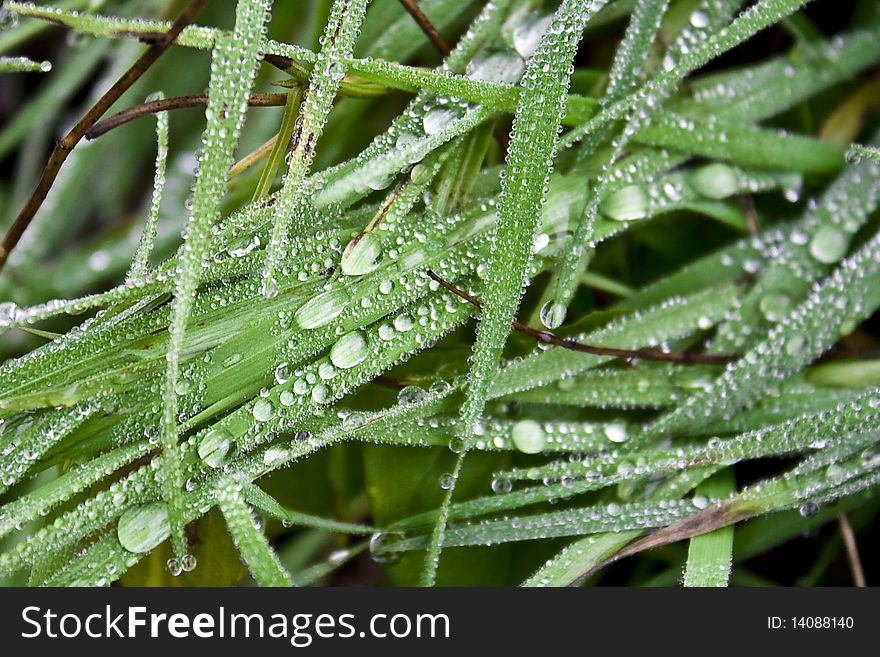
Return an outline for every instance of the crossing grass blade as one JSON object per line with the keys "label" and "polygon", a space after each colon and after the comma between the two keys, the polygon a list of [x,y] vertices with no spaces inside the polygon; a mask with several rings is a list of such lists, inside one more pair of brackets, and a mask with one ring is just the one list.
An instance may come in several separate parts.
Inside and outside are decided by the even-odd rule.
{"label": "crossing grass blade", "polygon": [[[239,1],[235,27],[194,26],[132,96],[134,106],[154,89],[192,94],[208,85],[207,127],[196,109],[137,120],[76,149],[20,252],[0,276],[0,579],[34,585],[231,584],[249,568],[258,585],[361,583],[566,585],[602,581],[601,568],[628,555],[635,563],[618,566],[639,584],[666,582],[705,586],[759,582],[743,560],[848,511],[856,531],[874,521],[878,475],[876,327],[867,318],[878,308],[877,135],[867,96],[869,70],[880,62],[880,16],[866,9],[848,30],[834,36],[780,21],[809,3],[780,0],[720,0],[420,2],[453,51],[441,59],[398,2],[276,3],[270,40],[267,3]],[[78,0],[65,0],[57,8],[12,1],[3,4],[23,21],[0,36],[3,54],[43,54],[34,36],[51,20],[92,40],[53,46],[49,76],[27,73],[23,100],[0,132],[0,148],[16,165],[0,179],[0,211],[26,191],[53,126],[120,66],[167,24],[117,4],[121,16],[101,16]],[[823,568],[841,547],[816,533],[816,563],[783,583],[836,583],[837,575]],[[756,41],[746,63],[701,69],[764,28],[792,31],[795,40]],[[643,576],[646,548],[670,544],[674,558],[657,579]],[[247,95],[288,88],[287,108],[244,110]],[[551,306],[568,275],[574,292],[564,306]],[[281,189],[271,189],[293,138]],[[270,155],[263,167],[229,166]]]}

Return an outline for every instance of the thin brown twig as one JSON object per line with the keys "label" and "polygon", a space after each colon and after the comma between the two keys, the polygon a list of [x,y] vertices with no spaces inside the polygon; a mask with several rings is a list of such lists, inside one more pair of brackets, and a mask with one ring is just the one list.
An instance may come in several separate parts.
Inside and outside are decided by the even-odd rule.
{"label": "thin brown twig", "polygon": [[399,0],[402,6],[409,13],[438,51],[445,57],[451,53],[451,49],[443,37],[417,4],[416,0]]}
{"label": "thin brown twig", "polygon": [[758,236],[760,232],[760,227],[758,221],[757,211],[753,199],[751,195],[746,194],[740,196],[738,200],[746,221],[746,224],[750,235],[754,237]]}
{"label": "thin brown twig", "polygon": [[176,39],[185,28],[193,22],[209,0],[192,0],[171,26],[168,31],[150,45],[140,57],[85,114],[62,139],[55,144],[34,191],[9,228],[0,243],[0,270],[5,264],[9,255],[17,244],[44,201],[56,179],[64,162],[89,129],[146,71]]}
{"label": "thin brown twig", "polygon": [[837,518],[843,539],[850,569],[852,574],[854,585],[860,588],[864,588],[867,586],[865,577],[854,532],[846,514],[841,512]]}
{"label": "thin brown twig", "polygon": [[[399,0],[402,5],[405,9],[412,17],[435,47],[443,57],[447,57],[451,52],[451,48],[430,20],[419,7],[415,0]],[[506,152],[509,145],[509,139],[507,134],[501,126],[496,123],[493,133],[495,138],[502,150]]]}
{"label": "thin brown twig", "polygon": [[[512,323],[513,329],[531,336],[543,343],[575,351],[597,355],[656,361],[702,364],[726,364],[739,358],[735,355],[724,355],[683,352],[668,352],[659,350],[645,349],[630,350],[626,349],[588,345],[571,339],[561,338],[551,333],[533,328],[514,319]],[[482,303],[477,299],[439,276],[435,272],[428,270],[427,275],[449,291],[477,307],[482,309]]]}
{"label": "thin brown twig", "polygon": [[[90,140],[97,138],[116,128],[140,117],[164,111],[196,107],[206,105],[208,101],[207,94],[194,94],[153,100],[124,109],[104,120],[94,124],[86,133],[85,137]],[[267,107],[280,106],[285,104],[287,93],[257,93],[250,95],[247,105],[257,107]]]}

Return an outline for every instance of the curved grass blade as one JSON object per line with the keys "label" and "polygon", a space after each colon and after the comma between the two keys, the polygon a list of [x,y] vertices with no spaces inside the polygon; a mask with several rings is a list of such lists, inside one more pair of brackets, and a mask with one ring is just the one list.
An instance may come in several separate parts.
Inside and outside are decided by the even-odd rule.
{"label": "curved grass blade", "polygon": [[254,578],[260,586],[273,587],[290,587],[293,582],[269,544],[264,534],[255,524],[256,520],[242,498],[241,489],[243,485],[230,477],[219,483],[216,490],[217,503],[226,520],[232,538]]}
{"label": "curved grass blade", "polygon": [[[157,230],[161,202],[165,181],[169,142],[169,121],[167,111],[157,113],[157,150],[152,197],[148,217],[141,236],[137,250],[127,277],[127,282],[142,278],[148,273],[150,257],[153,251]],[[160,93],[155,96],[160,98],[164,96]]]}

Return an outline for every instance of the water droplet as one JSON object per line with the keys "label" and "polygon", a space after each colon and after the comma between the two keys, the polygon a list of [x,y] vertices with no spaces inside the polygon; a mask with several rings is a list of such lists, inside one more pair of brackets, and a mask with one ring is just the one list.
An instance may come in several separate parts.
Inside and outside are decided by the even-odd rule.
{"label": "water droplet", "polygon": [[377,563],[388,565],[395,563],[400,560],[403,554],[401,551],[390,549],[393,544],[403,538],[403,534],[398,532],[380,532],[373,533],[368,544],[372,559]]}
{"label": "water droplet", "polygon": [[547,302],[543,305],[539,314],[541,322],[546,328],[555,329],[562,325],[567,315],[567,309],[564,305],[552,300]]}
{"label": "water droplet", "polygon": [[198,455],[207,465],[213,468],[220,468],[224,463],[228,454],[233,438],[232,434],[224,428],[212,428],[202,439],[198,447]]}
{"label": "water droplet", "polygon": [[727,198],[736,193],[739,188],[738,173],[728,165],[718,163],[714,163],[699,168],[691,177],[691,184],[698,193],[705,197],[713,199],[722,199]]}
{"label": "water droplet", "polygon": [[181,567],[184,572],[191,572],[196,569],[197,564],[197,560],[195,556],[191,554],[187,554],[182,557],[181,562]]}
{"label": "water droplet", "polygon": [[491,488],[494,493],[501,494],[505,494],[511,492],[512,488],[512,483],[510,479],[504,478],[494,478],[491,483]]}
{"label": "water droplet", "polygon": [[290,378],[290,372],[289,365],[287,362],[283,362],[278,364],[274,370],[274,377],[276,381],[280,386],[288,382]]}
{"label": "water droplet", "polygon": [[552,23],[552,15],[545,14],[531,13],[514,29],[513,36],[513,45],[518,54],[524,59],[528,59],[537,50],[543,36]]}
{"label": "water droplet", "polygon": [[694,11],[691,15],[689,21],[692,26],[696,28],[701,29],[705,28],[709,26],[709,19],[707,15],[701,11]]}
{"label": "water droplet", "polygon": [[332,347],[329,354],[330,361],[337,367],[343,369],[347,369],[355,366],[364,361],[367,357],[369,353],[369,345],[367,339],[363,333],[359,331],[353,331],[340,338]]}
{"label": "water droplet", "polygon": [[450,473],[444,473],[440,478],[439,482],[440,488],[444,490],[448,490],[452,488],[454,484],[455,480],[454,476]]}
{"label": "water droplet", "polygon": [[702,510],[707,508],[709,504],[709,500],[705,497],[701,495],[697,495],[692,498],[692,502],[695,507]]}
{"label": "water droplet", "polygon": [[304,329],[313,329],[323,326],[339,316],[349,302],[349,298],[343,289],[332,289],[313,298],[308,301],[296,311],[294,318],[297,324]]}
{"label": "water droplet", "polygon": [[9,30],[14,29],[18,24],[18,14],[10,9],[0,7],[0,31]]}
{"label": "water droplet", "polygon": [[182,567],[177,558],[171,558],[166,561],[166,568],[169,573],[174,577],[179,576],[183,571]]}
{"label": "water droplet", "polygon": [[856,149],[851,149],[846,152],[845,157],[846,161],[850,164],[854,165],[860,163],[862,158],[862,153]]}
{"label": "water droplet", "polygon": [[424,116],[423,121],[423,127],[426,134],[431,135],[435,135],[441,132],[457,118],[456,113],[449,109],[433,109]]}
{"label": "water droplet", "polygon": [[615,443],[621,443],[626,441],[628,437],[626,425],[621,422],[617,422],[606,425],[604,429],[604,433],[609,440]]}
{"label": "water droplet", "polygon": [[779,322],[788,314],[792,306],[792,302],[791,298],[784,294],[776,293],[770,293],[763,296],[759,302],[759,308],[767,320],[773,322]]}
{"label": "water droplet", "polygon": [[117,525],[117,537],[122,547],[131,552],[138,553],[147,553],[164,541],[170,534],[170,528],[167,508],[164,503],[157,502],[139,506],[125,511],[120,518]]}
{"label": "water droplet", "polygon": [[607,196],[601,203],[601,212],[610,218],[619,221],[630,221],[646,218],[648,209],[648,198],[643,189],[635,184],[620,189]]}
{"label": "water droplet", "polygon": [[820,262],[827,264],[833,264],[842,258],[846,253],[848,246],[848,241],[846,235],[835,227],[826,225],[820,227],[816,232],[809,244],[809,249],[812,256]]}
{"label": "water droplet", "polygon": [[406,386],[399,391],[398,396],[398,402],[401,404],[410,404],[420,402],[424,397],[424,391],[420,388],[416,386]]}
{"label": "water droplet", "polygon": [[785,344],[785,348],[786,352],[790,355],[797,355],[804,347],[805,343],[805,339],[800,335],[796,335],[788,339]]}
{"label": "water droplet", "polygon": [[361,412],[355,411],[348,414],[344,419],[342,423],[342,429],[348,431],[356,429],[364,425],[367,420],[366,415]]}
{"label": "water droplet", "polygon": [[514,425],[512,429],[511,435],[514,446],[520,451],[527,454],[535,454],[539,453],[544,449],[546,442],[546,435],[541,425],[532,420],[521,420]]}
{"label": "water droplet", "polygon": [[320,404],[324,403],[328,400],[329,396],[329,388],[324,384],[317,384],[312,390],[311,394],[313,401]]}
{"label": "water droplet", "polygon": [[463,438],[457,436],[450,439],[449,445],[449,449],[454,453],[459,454],[463,452],[465,448],[465,442]]}
{"label": "water droplet", "polygon": [[393,323],[396,330],[402,332],[406,332],[412,329],[414,324],[412,319],[409,315],[401,314],[394,319]]}
{"label": "water droplet", "polygon": [[819,512],[820,508],[819,505],[813,502],[806,502],[799,507],[799,512],[801,516],[807,518],[815,516]]}
{"label": "water droplet", "polygon": [[342,272],[349,276],[360,276],[374,270],[378,265],[378,261],[381,255],[381,240],[373,233],[359,234],[349,242],[341,258],[340,265]]}
{"label": "water droplet", "polygon": [[257,421],[264,422],[270,420],[274,415],[275,410],[272,402],[267,399],[258,399],[254,405],[252,411],[253,416]]}

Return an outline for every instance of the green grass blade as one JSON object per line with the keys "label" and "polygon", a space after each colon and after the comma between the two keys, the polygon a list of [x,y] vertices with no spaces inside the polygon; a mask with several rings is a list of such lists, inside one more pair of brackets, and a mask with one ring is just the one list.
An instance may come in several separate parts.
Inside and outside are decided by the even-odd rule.
{"label": "green grass blade", "polygon": [[[724,587],[728,585],[731,571],[734,536],[734,526],[727,526],[690,539],[688,557],[684,574],[683,585],[687,587]],[[697,494],[710,498],[721,499],[736,489],[732,472],[729,468],[722,471],[706,481],[697,488]]]}
{"label": "green grass blade", "polygon": [[281,192],[276,199],[272,234],[267,247],[265,269],[263,273],[263,294],[270,297],[277,293],[276,272],[287,258],[287,253],[291,246],[288,240],[289,224],[307,201],[310,191],[302,184],[310,170],[318,141],[321,136],[340,83],[345,74],[346,66],[343,59],[351,56],[366,10],[368,0],[335,0],[325,33],[322,50],[314,64],[308,88],[303,92],[304,98]]}
{"label": "green grass blade", "polygon": [[[149,272],[149,261],[154,249],[162,195],[165,184],[169,141],[169,121],[167,112],[158,112],[157,117],[157,150],[153,188],[149,213],[127,278],[129,282],[143,277]],[[160,99],[162,94],[157,94]]]}
{"label": "green grass blade", "polygon": [[242,498],[241,484],[232,479],[226,479],[218,485],[216,493],[218,505],[225,518],[234,542],[255,579],[260,586],[275,587],[288,587],[293,584],[290,575],[286,572],[262,531],[255,524],[256,520]]}
{"label": "green grass blade", "polygon": [[204,135],[204,152],[193,197],[191,218],[187,228],[186,246],[178,269],[167,356],[167,366],[164,385],[161,436],[164,458],[163,472],[175,555],[180,561],[186,554],[185,538],[183,534],[181,488],[183,483],[178,460],[177,389],[180,372],[180,356],[204,257],[210,239],[212,226],[216,223],[227,174],[243,121],[246,103],[258,64],[262,29],[269,16],[269,6],[267,0],[242,0],[236,7],[236,24],[231,36],[220,39],[212,57],[212,71],[206,115],[207,125]]}

